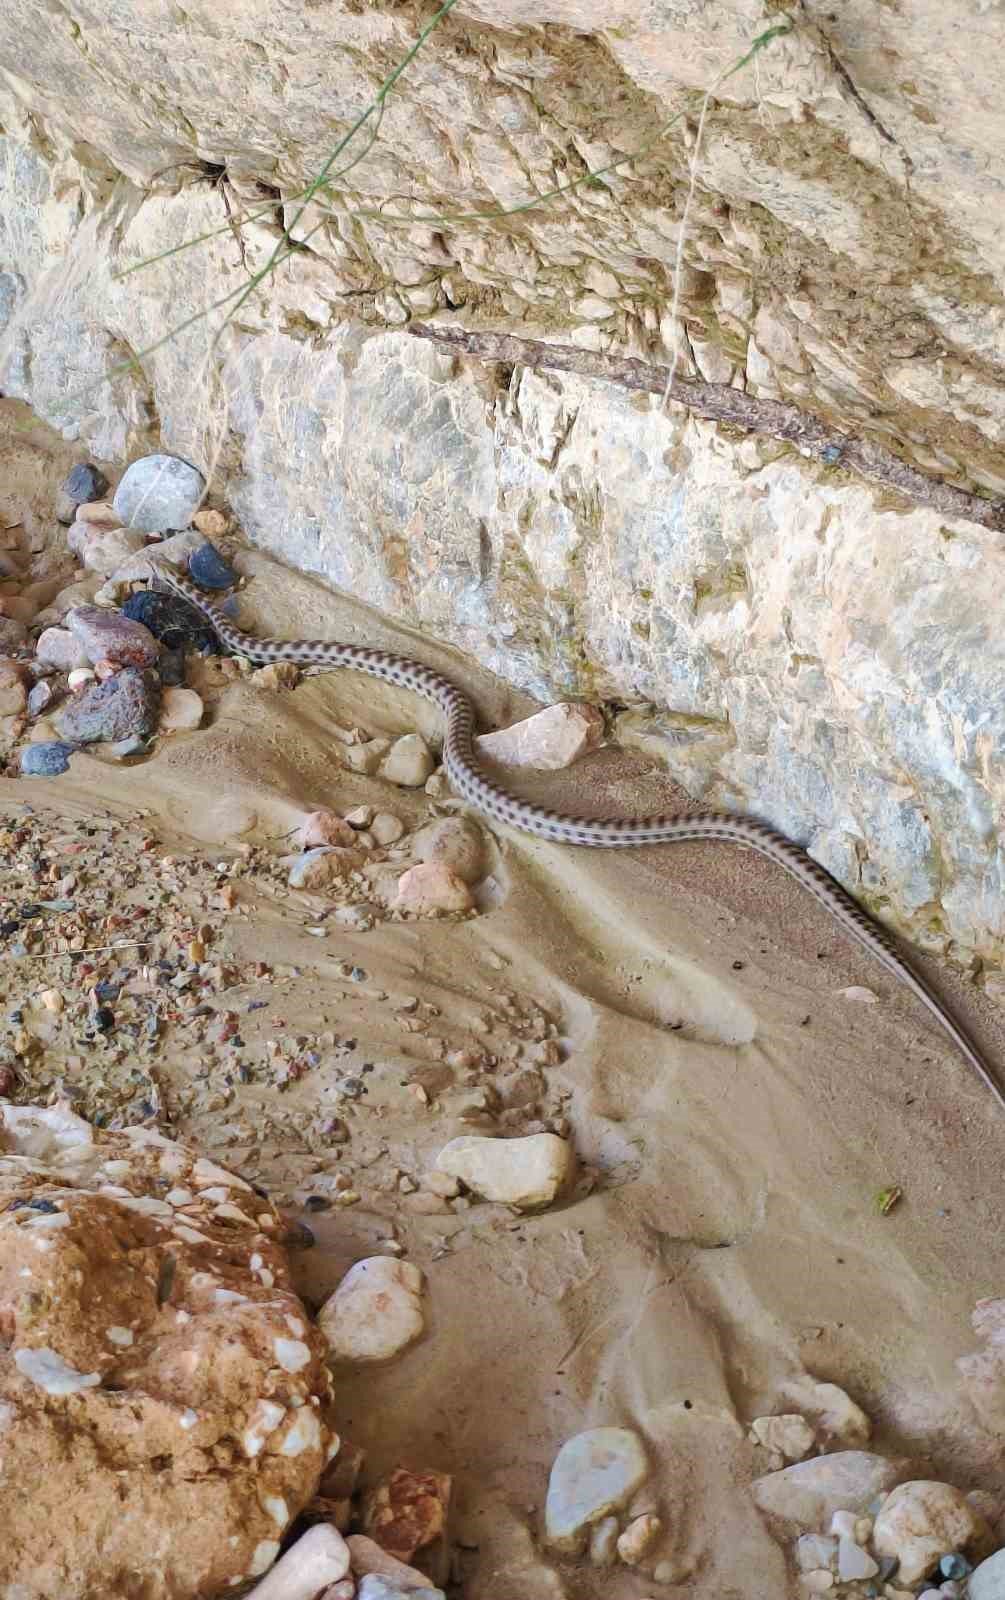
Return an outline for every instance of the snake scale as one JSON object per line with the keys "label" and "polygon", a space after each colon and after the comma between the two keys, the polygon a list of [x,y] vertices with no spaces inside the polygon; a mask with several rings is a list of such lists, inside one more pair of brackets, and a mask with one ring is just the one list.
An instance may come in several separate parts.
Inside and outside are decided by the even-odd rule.
{"label": "snake scale", "polygon": [[151,563],[159,583],[190,603],[210,623],[221,641],[236,653],[258,663],[284,662],[356,670],[415,692],[436,704],[445,717],[444,764],[451,786],[462,799],[493,820],[555,842],[598,848],[625,848],[685,841],[723,841],[751,848],[777,864],[811,893],[849,935],[920,999],[1004,1109],[1005,1093],[961,1023],[956,1020],[924,977],[913,970],[890,937],[827,872],[787,838],[754,818],[712,813],[668,817],[590,819],[563,814],[517,798],[485,776],[474,753],[475,714],[468,698],[444,677],[414,660],[374,649],[325,641],[281,641],[257,638],[234,626],[203,592],[173,570]]}

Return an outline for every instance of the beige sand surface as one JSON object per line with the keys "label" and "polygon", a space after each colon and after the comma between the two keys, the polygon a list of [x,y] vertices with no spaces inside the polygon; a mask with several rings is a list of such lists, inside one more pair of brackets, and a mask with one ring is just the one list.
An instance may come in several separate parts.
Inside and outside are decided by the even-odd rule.
{"label": "beige sand surface", "polygon": [[[395,1234],[428,1276],[427,1337],[386,1369],[339,1376],[341,1425],[376,1473],[403,1461],[456,1476],[466,1600],[585,1600],[685,1594],[697,1600],[757,1600],[788,1594],[785,1556],[765,1531],[745,1489],[759,1461],[746,1436],[750,1419],[774,1408],[777,1383],[801,1371],[842,1384],[873,1418],[880,1448],[929,1456],[932,1471],[968,1487],[1005,1488],[1000,1445],[978,1429],[953,1367],[974,1344],[967,1317],[976,1298],[1002,1293],[998,1208],[1005,1119],[919,1007],[770,863],[721,845],[590,853],[495,829],[494,891],[472,921],[399,923],[312,936],[324,898],[281,891],[282,875],[248,871],[229,915],[214,913],[214,959],[232,963],[241,981],[210,1003],[236,1007],[248,1048],[285,1029],[312,1036],[326,1026],[358,1042],[352,1059],[373,1063],[367,1096],[347,1106],[331,1097],[339,1068],[327,1062],[285,1089],[237,1081],[216,1099],[191,1085],[212,1055],[169,1022],[153,1059],[174,1132],[282,1195],[318,1241],[297,1256],[303,1293],[319,1303],[351,1261]],[[218,680],[201,668],[209,726],[162,741],[154,757],[129,767],[78,754],[61,779],[0,781],[0,815],[10,823],[27,803],[54,836],[80,818],[118,818],[121,852],[146,834],[201,882],[244,841],[284,850],[282,838],[306,809],[374,803],[411,821],[428,813],[428,799],[340,768],[330,726],[435,731],[435,713],[407,695],[342,671],[282,692]],[[412,1215],[397,1175],[421,1178],[448,1137],[480,1129],[460,1113],[494,1072],[447,1066],[451,1050],[501,1052],[543,1013],[555,1023],[565,1058],[520,1089],[507,1077],[507,1133],[565,1113],[588,1179],[566,1204],[532,1219],[483,1203],[442,1215]],[[657,1504],[667,1523],[666,1550],[693,1558],[694,1574],[678,1587],[659,1587],[629,1572],[555,1566],[534,1553],[549,1467],[561,1443],[581,1427],[629,1423],[644,1436],[654,1469],[639,1509]],[[254,630],[384,644],[439,666],[476,694],[485,727],[513,721],[529,704],[456,657],[259,558],[247,557],[241,620]],[[566,772],[522,781],[522,793],[594,815],[680,809],[684,798],[639,756],[604,749]],[[940,974],[996,1061],[1005,1063],[1001,1022],[969,987]],[[58,969],[0,962],[3,1012]],[[302,1201],[335,1172],[349,1175],[360,1203],[315,1214]],[[58,1040],[27,1071],[23,1097],[61,1073]],[[439,1008],[425,1032],[407,1032],[398,1013],[403,996]],[[350,1141],[334,1147],[317,1130],[332,1109],[346,1118]],[[873,1197],[891,1183],[904,1186],[900,1207],[880,1217]],[[878,1004],[841,997],[850,984],[871,988]],[[269,964],[268,981],[247,976],[254,961]],[[268,1003],[246,1015],[250,994]],[[349,982],[340,962],[366,974]]]}

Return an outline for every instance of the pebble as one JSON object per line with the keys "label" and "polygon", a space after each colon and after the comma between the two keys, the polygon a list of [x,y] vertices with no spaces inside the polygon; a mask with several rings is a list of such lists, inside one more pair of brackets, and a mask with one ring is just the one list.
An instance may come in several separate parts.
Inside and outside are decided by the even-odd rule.
{"label": "pebble", "polygon": [[871,1423],[865,1412],[838,1385],[818,1381],[807,1375],[783,1384],[781,1393],[813,1426],[817,1441],[825,1451],[858,1450],[868,1443],[871,1433]]}
{"label": "pebble", "polygon": [[637,1566],[644,1559],[662,1531],[662,1521],[657,1515],[646,1513],[633,1519],[621,1534],[617,1541],[617,1552],[622,1562],[629,1566]]}
{"label": "pebble", "polygon": [[267,663],[251,673],[250,681],[259,688],[271,690],[283,690],[295,688],[300,680],[300,668],[298,664],[286,661]]}
{"label": "pebble", "polygon": [[362,864],[360,852],[340,847],[325,846],[309,850],[299,856],[290,869],[288,880],[290,887],[313,891],[345,878]]}
{"label": "pebble", "polygon": [[370,776],[376,774],[382,760],[390,748],[390,741],[383,738],[375,738],[359,744],[342,746],[341,754],[344,763],[352,770]]}
{"label": "pebble", "polygon": [[413,733],[396,739],[378,768],[380,776],[403,787],[421,787],[432,773],[436,764],[433,756],[425,740],[421,735]]}
{"label": "pebble", "polygon": [[76,512],[76,520],[88,522],[95,526],[112,527],[122,526],[121,519],[115,511],[111,501],[103,496],[91,501],[83,502],[77,505]]}
{"label": "pebble", "polygon": [[147,589],[139,591],[131,595],[122,606],[122,615],[145,626],[151,634],[167,648],[186,650],[195,653],[217,653],[220,648],[215,633],[190,605],[178,596]]}
{"label": "pebble", "polygon": [[316,1600],[326,1587],[343,1579],[349,1571],[350,1559],[348,1547],[340,1534],[329,1523],[318,1523],[306,1531],[268,1571],[265,1577],[246,1595],[245,1600]]}
{"label": "pebble", "polygon": [[858,1520],[853,1512],[845,1510],[840,1510],[835,1512],[831,1519],[830,1528],[831,1534],[837,1537],[853,1537],[856,1524]]}
{"label": "pebble", "polygon": [[801,1582],[804,1588],[812,1593],[826,1593],[834,1586],[834,1575],[829,1571],[821,1569],[815,1571],[811,1571],[803,1575]]}
{"label": "pebble", "polygon": [[[70,548],[78,554],[85,569],[106,578],[115,573],[122,564],[146,546],[145,535],[134,530],[123,528],[100,528],[84,522],[78,522],[70,529],[67,542]],[[75,540],[74,534],[79,529],[82,535]]]}
{"label": "pebble", "polygon": [[536,1210],[549,1205],[570,1181],[575,1169],[575,1152],[570,1142],[551,1133],[538,1133],[506,1140],[480,1135],[466,1135],[452,1140],[441,1150],[436,1162],[437,1169],[458,1179],[474,1192],[487,1200],[515,1206],[522,1210]]}
{"label": "pebble", "polygon": [[378,845],[385,846],[395,843],[404,835],[405,828],[400,819],[393,815],[385,812],[379,812],[372,815],[372,822],[362,825],[368,827]]}
{"label": "pebble", "polygon": [[379,1255],[358,1261],[346,1274],[319,1312],[318,1322],[329,1341],[333,1359],[349,1362],[382,1362],[390,1359],[416,1340],[425,1331],[422,1305],[423,1275],[414,1264]]}
{"label": "pebble", "polygon": [[648,1465],[640,1439],[632,1430],[615,1427],[599,1427],[584,1431],[567,1441],[558,1453],[550,1474],[545,1509],[545,1535],[547,1543],[556,1551],[573,1555],[583,1553],[592,1525],[623,1508],[648,1476]]}
{"label": "pebble", "polygon": [[40,662],[65,670],[88,665],[90,658],[82,642],[66,629],[61,627],[52,627],[45,630],[39,637],[36,647],[36,657]]}
{"label": "pebble", "polygon": [[162,694],[159,727],[161,732],[182,731],[190,731],[199,727],[204,713],[204,704],[199,694],[192,690],[182,687],[167,687]]}
{"label": "pebble", "polygon": [[200,505],[205,489],[204,476],[187,461],[169,454],[156,453],[141,458],[131,464],[121,478],[113,499],[113,506],[123,524],[147,532],[163,532],[187,529]]}
{"label": "pebble", "polygon": [[444,798],[449,792],[449,783],[441,770],[433,773],[424,785],[424,791],[431,799],[438,800]]}
{"label": "pebble", "polygon": [[807,1572],[823,1568],[828,1569],[836,1562],[838,1546],[837,1539],[829,1535],[811,1534],[801,1536],[796,1542],[795,1550],[796,1564],[801,1572]]}
{"label": "pebble", "polygon": [[110,489],[109,481],[99,469],[90,463],[78,463],[71,469],[63,483],[61,492],[76,506],[101,501]]}
{"label": "pebble", "polygon": [[67,771],[69,767],[69,759],[74,750],[74,746],[64,742],[54,741],[31,744],[23,748],[20,754],[20,768],[23,775],[36,776],[55,776]]}
{"label": "pebble", "polygon": [[356,1592],[356,1600],[403,1600],[403,1596],[409,1600],[413,1600],[417,1593],[421,1600],[447,1600],[443,1590],[432,1587],[424,1587],[417,1590],[415,1585],[406,1585],[399,1579],[372,1573],[364,1576]]}
{"label": "pebble", "polygon": [[0,658],[0,715],[11,716],[19,715],[26,707],[30,708],[30,698],[25,681],[25,668],[23,664],[6,658]]}
{"label": "pebble", "polygon": [[505,729],[477,737],[474,741],[476,752],[502,765],[552,771],[566,768],[584,753],[599,745],[604,735],[604,717],[596,707],[577,703],[558,703]]}
{"label": "pebble", "polygon": [[318,810],[305,816],[297,832],[297,842],[302,850],[328,845],[354,846],[357,842],[356,832],[349,822],[330,811]]}
{"label": "pebble", "polygon": [[0,615],[0,651],[4,652],[20,648],[25,642],[27,638],[27,625],[13,618]]}
{"label": "pebble", "polygon": [[470,885],[478,882],[485,876],[485,849],[483,836],[477,826],[466,817],[448,817],[427,825],[416,834],[414,852],[419,862],[440,862],[466,883]]}
{"label": "pebble", "polygon": [[863,1451],[842,1451],[801,1462],[756,1480],[751,1488],[754,1501],[763,1512],[809,1528],[817,1528],[828,1523],[836,1510],[846,1509],[863,1515],[876,1497],[892,1489],[902,1474],[896,1462]]}
{"label": "pebble", "polygon": [[344,814],[344,821],[357,830],[365,830],[369,829],[376,813],[374,807],[367,805],[361,805]]}
{"label": "pebble", "polygon": [[213,590],[224,590],[234,587],[238,581],[238,575],[213,544],[207,541],[189,555],[188,562],[188,572],[194,582],[204,589]]}
{"label": "pebble", "polygon": [[987,1526],[959,1489],[937,1481],[919,1480],[905,1483],[894,1489],[884,1501],[875,1519],[872,1544],[878,1554],[898,1558],[898,1583],[909,1585],[933,1574],[943,1554],[964,1549],[969,1544],[987,1534]]}
{"label": "pebble", "polygon": [[53,718],[57,733],[62,737],[78,743],[103,742],[113,743],[137,734],[147,736],[156,729],[161,689],[154,676],[128,666],[108,680],[85,688],[60,708]]}
{"label": "pebble", "polygon": [[869,1578],[875,1576],[879,1570],[877,1562],[851,1537],[842,1534],[838,1543],[838,1579],[843,1582]]}
{"label": "pebble", "polygon": [[[48,708],[56,703],[61,696],[59,688],[49,680],[42,680],[35,684],[27,697],[27,708],[29,715],[34,717],[42,715]],[[0,702],[2,702],[2,690],[0,690]]]}
{"label": "pebble", "polygon": [[397,881],[397,889],[393,903],[394,909],[411,912],[418,915],[431,915],[438,912],[453,913],[472,910],[474,904],[468,885],[442,862],[425,862],[406,870]]}
{"label": "pebble", "polygon": [[125,616],[119,611],[97,606],[78,606],[67,613],[66,625],[85,651],[88,659],[92,664],[105,660],[121,665],[140,668],[155,665],[160,653],[160,645],[146,626]]}
{"label": "pebble", "polygon": [[944,1579],[951,1580],[961,1580],[967,1577],[971,1571],[971,1565],[963,1555],[956,1552],[951,1552],[942,1556],[939,1563],[939,1572]]}
{"label": "pebble", "polygon": [[113,742],[109,746],[110,753],[118,759],[125,759],[147,753],[150,747],[150,740],[141,734],[135,734]]}
{"label": "pebble", "polygon": [[619,1523],[617,1517],[609,1516],[602,1519],[594,1525],[590,1533],[589,1544],[589,1558],[592,1564],[599,1567],[606,1568],[614,1565],[618,1555]]}
{"label": "pebble", "polygon": [[968,1586],[968,1600],[1005,1600],[1005,1547],[979,1564],[970,1576]]}
{"label": "pebble", "polygon": [[367,1535],[353,1534],[347,1538],[352,1573],[360,1578],[372,1573],[398,1582],[409,1591],[422,1590],[427,1595],[432,1586],[431,1580],[422,1572],[400,1560]]}
{"label": "pebble", "polygon": [[807,1455],[814,1445],[814,1432],[802,1416],[797,1414],[786,1414],[779,1416],[760,1417],[754,1420],[751,1426],[751,1432],[756,1442],[788,1462],[799,1461]]}
{"label": "pebble", "polygon": [[433,1171],[422,1175],[422,1186],[434,1194],[446,1199],[452,1199],[457,1197],[460,1191],[458,1180],[449,1174],[441,1171]]}
{"label": "pebble", "polygon": [[211,539],[222,536],[226,533],[229,525],[227,516],[217,509],[209,508],[204,508],[195,513],[192,519],[192,526],[206,538]]}
{"label": "pebble", "polygon": [[26,596],[5,595],[0,597],[0,616],[13,619],[26,624],[31,622],[37,613],[38,605]]}
{"label": "pebble", "polygon": [[96,681],[96,673],[89,667],[73,668],[67,676],[67,687],[71,693],[75,693]]}

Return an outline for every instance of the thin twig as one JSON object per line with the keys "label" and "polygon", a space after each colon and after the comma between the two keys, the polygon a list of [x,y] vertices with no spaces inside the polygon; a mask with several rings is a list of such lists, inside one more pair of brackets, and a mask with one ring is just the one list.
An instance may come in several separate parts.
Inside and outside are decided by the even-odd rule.
{"label": "thin twig", "polygon": [[964,519],[996,531],[1005,532],[1005,499],[991,500],[930,477],[874,441],[837,430],[815,415],[783,402],[752,397],[729,386],[676,377],[668,384],[668,369],[630,357],[621,357],[488,332],[473,332],[456,326],[410,322],[405,330],[415,336],[441,343],[487,361],[527,367],[569,371],[587,379],[615,384],[634,391],[660,395],[707,419],[794,444],[802,454],[830,466],[840,466],[947,517]]}
{"label": "thin twig", "polygon": [[27,953],[23,956],[5,955],[0,960],[7,961],[40,960],[56,960],[96,953],[103,953],[136,947],[149,947],[157,943],[156,939],[126,941],[101,947],[86,947],[80,950],[52,951],[37,953]]}

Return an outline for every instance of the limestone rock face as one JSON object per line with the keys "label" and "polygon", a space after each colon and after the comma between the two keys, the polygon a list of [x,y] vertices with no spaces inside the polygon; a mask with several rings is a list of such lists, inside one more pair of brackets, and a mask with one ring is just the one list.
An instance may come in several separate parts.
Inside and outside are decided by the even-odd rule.
{"label": "limestone rock face", "polygon": [[272,1209],[242,1181],[151,1131],[99,1132],[66,1111],[0,1104],[0,1440],[0,1588],[25,1600],[151,1600],[208,1597],[269,1570],[288,1524],[309,1500],[337,1441],[329,1423],[330,1387],[323,1340],[292,1291]]}
{"label": "limestone rock face", "polygon": [[[209,348],[205,323],[163,336],[246,282],[276,247],[275,194],[295,195],[332,152],[332,107],[362,108],[416,40],[413,11],[337,1],[309,7],[240,0],[227,7],[148,0],[142,30],[122,29],[119,10],[9,0],[0,17],[0,115],[9,157],[0,164],[0,252],[0,379],[97,459],[125,463],[159,448],[194,464],[260,545],[460,647],[539,696],[625,703],[620,732],[663,754],[686,787],[708,804],[753,811],[797,839],[854,892],[924,944],[1000,961],[1005,953],[1005,870],[1000,857],[1005,641],[985,597],[1002,592],[1005,554],[988,531],[921,510],[786,445],[731,436],[602,383],[482,365],[411,338],[405,321],[429,317],[678,364],[678,372],[799,405],[899,452],[920,470],[994,497],[1004,494],[1005,243],[997,189],[1005,120],[998,84],[1005,11],[985,0],[917,0],[906,15],[857,0],[770,41],[752,65],[719,84],[705,126],[680,261],[677,245],[701,92],[748,50],[766,15],[752,0],[656,9],[646,1],[461,0],[394,85],[373,148],[338,181],[338,223],[311,209],[293,230],[308,241],[240,310],[241,332]],[[555,173],[604,168],[641,149],[682,105],[690,107],[647,158],[492,226],[379,219],[511,208],[554,187]],[[124,356],[158,344],[137,370],[95,389]],[[201,233],[207,244],[119,275]],[[224,205],[258,214],[234,240]]]}

